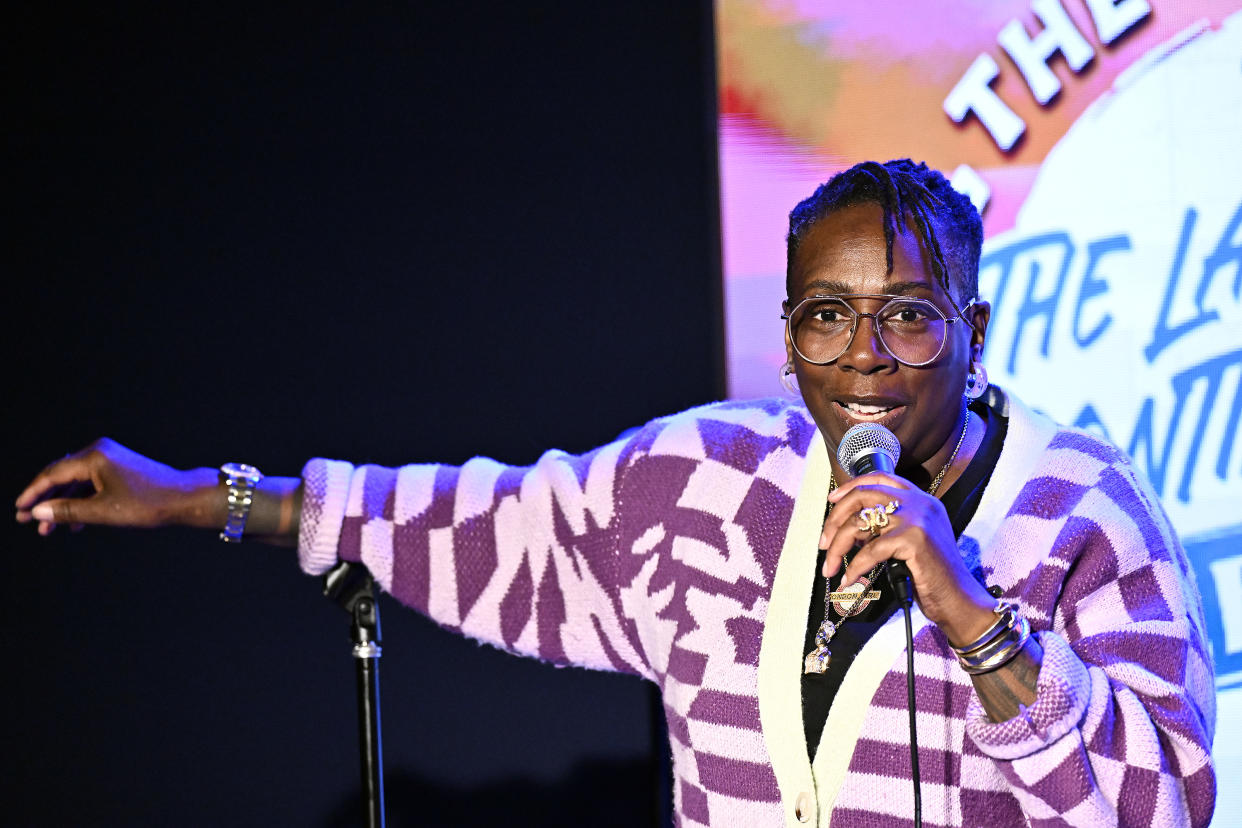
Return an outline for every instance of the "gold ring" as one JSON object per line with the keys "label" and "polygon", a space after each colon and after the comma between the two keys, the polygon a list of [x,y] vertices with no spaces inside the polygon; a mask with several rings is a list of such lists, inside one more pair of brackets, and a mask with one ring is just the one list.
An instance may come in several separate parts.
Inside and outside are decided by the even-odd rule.
{"label": "gold ring", "polygon": [[889,524],[889,514],[884,507],[878,506],[861,509],[858,514],[859,528],[869,531],[873,537],[879,536],[879,530]]}
{"label": "gold ring", "polygon": [[895,514],[901,507],[901,502],[895,499],[889,501],[883,508],[887,514]]}

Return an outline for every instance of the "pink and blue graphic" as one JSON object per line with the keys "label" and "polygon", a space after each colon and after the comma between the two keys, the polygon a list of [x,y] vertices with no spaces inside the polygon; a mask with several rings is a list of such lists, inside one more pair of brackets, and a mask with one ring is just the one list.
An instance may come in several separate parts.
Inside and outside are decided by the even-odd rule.
{"label": "pink and blue graphic", "polygon": [[[946,172],[983,212],[986,236],[979,288],[994,309],[985,361],[991,378],[1061,421],[1094,430],[1127,451],[1155,486],[1192,559],[1204,601],[1218,676],[1218,779],[1242,777],[1242,745],[1224,736],[1242,731],[1242,272],[1242,15],[1238,3],[1131,0],[852,4],[727,0],[717,4],[720,98],[719,135],[729,392],[734,398],[779,394],[778,371],[783,362],[784,235],[788,210],[827,177],[861,160],[912,156]],[[1242,792],[1220,786],[1216,825],[1242,810]]]}

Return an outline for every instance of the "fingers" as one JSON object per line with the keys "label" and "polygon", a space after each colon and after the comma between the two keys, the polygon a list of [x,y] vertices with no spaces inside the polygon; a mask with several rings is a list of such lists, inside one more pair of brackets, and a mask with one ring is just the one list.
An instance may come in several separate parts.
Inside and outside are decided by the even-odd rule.
{"label": "fingers", "polygon": [[825,521],[820,540],[821,548],[828,549],[834,536],[848,530],[854,530],[856,537],[867,538],[866,525],[859,522],[859,513],[862,509],[877,506],[882,506],[892,501],[900,502],[909,496],[909,489],[888,485],[873,485],[854,488],[845,496],[834,501],[833,506]]}
{"label": "fingers", "polygon": [[874,472],[845,481],[828,495],[828,502],[836,504],[857,490],[878,487],[887,487],[904,491],[912,490],[912,484],[900,477],[879,472]]}
{"label": "fingers", "polygon": [[55,489],[76,484],[90,484],[93,479],[93,465],[88,456],[79,454],[68,456],[46,467],[19,495],[15,502],[21,521],[21,513],[30,511],[36,504],[52,495]]}
{"label": "fingers", "polygon": [[31,511],[33,517],[41,522],[54,523],[84,523],[88,519],[82,514],[85,501],[70,499],[57,499],[42,502],[36,505]]}
{"label": "fingers", "polygon": [[[895,502],[899,503],[910,496],[910,489],[905,486],[894,485],[895,479],[880,475],[868,475],[874,482],[869,485],[857,483],[842,495],[840,488],[829,498],[835,502],[824,524],[819,547],[826,550],[825,561],[822,571],[824,577],[832,577],[837,573],[845,556],[857,545],[869,546],[875,541],[867,523],[860,521],[861,510]],[[859,554],[855,556],[841,584],[847,587],[860,571],[865,572],[873,563],[863,569]]]}
{"label": "fingers", "polygon": [[38,521],[38,533],[43,536],[49,535],[59,524],[68,524],[72,531],[79,531],[88,523],[108,523],[106,512],[95,496],[83,498],[61,498],[42,501],[23,514],[19,513],[20,522]]}
{"label": "fingers", "polygon": [[82,451],[69,455],[46,466],[15,499],[16,519],[20,524],[38,520],[38,533],[46,537],[61,523],[68,523],[74,531],[80,530],[86,522],[100,522],[91,519],[99,510],[98,504],[92,499],[99,493],[97,457],[110,441],[103,439]]}
{"label": "fingers", "polygon": [[889,536],[878,536],[861,546],[851,559],[839,583],[838,589],[843,589],[849,587],[861,577],[866,576],[876,565],[898,557],[897,553],[902,550],[902,545],[896,538]]}

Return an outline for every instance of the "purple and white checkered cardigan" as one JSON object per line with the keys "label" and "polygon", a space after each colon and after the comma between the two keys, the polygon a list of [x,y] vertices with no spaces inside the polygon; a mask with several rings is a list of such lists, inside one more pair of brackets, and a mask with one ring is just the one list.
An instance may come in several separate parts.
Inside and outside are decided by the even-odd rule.
{"label": "purple and white checkered cardigan", "polygon": [[[860,652],[835,699],[814,764],[808,761],[799,701],[802,646],[828,478],[828,452],[805,407],[783,399],[713,404],[654,421],[632,435],[579,457],[551,451],[525,469],[477,458],[460,467],[413,465],[394,469],[317,459],[307,464],[299,554],[305,571],[321,573],[338,559],[361,560],[388,592],[452,630],[545,661],[632,673],[659,683],[670,732],[679,825],[906,825],[912,821],[903,624],[897,615]],[[1045,650],[1035,703],[1013,720],[991,724],[938,628],[917,617],[915,666],[924,819],[927,826],[1078,825],[1207,825],[1216,790],[1210,752],[1215,713],[1214,683],[1200,604],[1187,560],[1155,496],[1120,451],[1084,433],[1059,428],[1010,397],[1008,436],[987,490],[959,545],[963,556],[1027,616]]]}

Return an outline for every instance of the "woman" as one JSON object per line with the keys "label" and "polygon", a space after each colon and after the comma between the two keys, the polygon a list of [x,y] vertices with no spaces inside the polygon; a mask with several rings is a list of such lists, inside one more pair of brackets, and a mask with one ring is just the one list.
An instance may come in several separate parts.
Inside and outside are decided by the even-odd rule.
{"label": "woman", "polygon": [[[46,468],[18,499],[18,517],[49,533],[56,523],[187,524],[297,545],[303,569],[318,574],[340,559],[361,560],[394,596],[463,634],[545,660],[635,673],[660,684],[669,727],[680,825],[905,824],[913,817],[906,717],[904,637],[884,570],[890,560],[905,562],[918,608],[914,652],[923,811],[928,824],[1207,824],[1216,786],[1210,756],[1215,694],[1201,611],[1183,552],[1151,491],[1118,450],[1080,432],[1061,429],[987,383],[981,362],[990,310],[975,298],[982,229],[974,207],[925,165],[864,163],[835,177],[792,212],[788,248],[785,377],[802,399],[719,403],[654,421],[628,437],[580,457],[551,452],[527,469],[476,458],[462,466],[355,467],[338,461],[311,460],[300,478],[255,478],[250,469],[175,471],[106,441]],[[847,429],[860,423],[880,423],[901,443],[896,473],[850,476],[836,455]],[[55,496],[86,481],[96,490],[86,498]]]}

